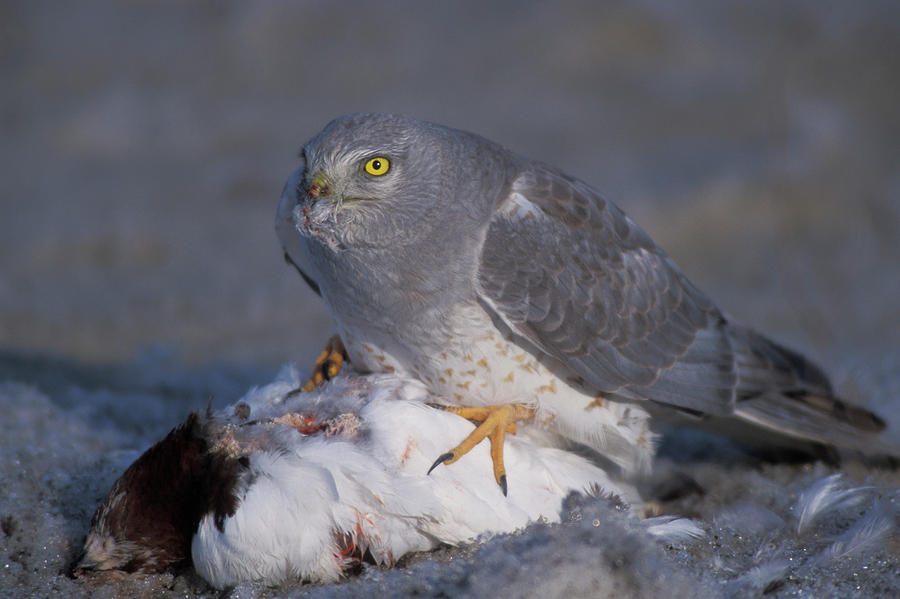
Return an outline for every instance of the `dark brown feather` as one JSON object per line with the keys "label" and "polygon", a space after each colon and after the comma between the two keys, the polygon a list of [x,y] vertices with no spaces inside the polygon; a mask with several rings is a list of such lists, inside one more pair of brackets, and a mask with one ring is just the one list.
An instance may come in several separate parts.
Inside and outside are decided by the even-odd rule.
{"label": "dark brown feather", "polygon": [[94,555],[87,551],[76,568],[118,569],[129,572],[159,572],[188,564],[190,560],[190,543],[203,516],[211,512],[220,531],[225,517],[234,514],[240,504],[236,491],[240,473],[249,466],[246,458],[231,456],[222,451],[212,451],[205,435],[202,419],[197,413],[191,413],[187,420],[140,456],[118,479],[107,497],[93,516],[90,534],[108,540],[102,556]]}

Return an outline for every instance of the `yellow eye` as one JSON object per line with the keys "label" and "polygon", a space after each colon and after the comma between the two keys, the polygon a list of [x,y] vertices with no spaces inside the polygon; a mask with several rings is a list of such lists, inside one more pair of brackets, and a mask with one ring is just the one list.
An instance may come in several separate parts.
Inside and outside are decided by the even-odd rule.
{"label": "yellow eye", "polygon": [[364,168],[367,173],[374,176],[380,176],[386,174],[390,168],[390,161],[384,157],[375,157],[368,160],[365,164]]}

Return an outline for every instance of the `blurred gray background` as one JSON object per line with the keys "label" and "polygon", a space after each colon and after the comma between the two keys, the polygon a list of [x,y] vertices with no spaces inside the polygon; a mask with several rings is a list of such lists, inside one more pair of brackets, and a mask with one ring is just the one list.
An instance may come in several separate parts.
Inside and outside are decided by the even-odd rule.
{"label": "blurred gray background", "polygon": [[126,363],[160,350],[186,366],[228,362],[269,369],[288,360],[311,361],[331,330],[324,307],[282,259],[273,230],[274,212],[282,186],[303,143],[335,116],[354,111],[395,111],[480,133],[525,155],[549,162],[590,183],[631,214],[726,311],[823,362],[851,394],[898,392],[900,313],[900,4],[893,2],[834,3],[818,1],[464,2],[50,2],[22,0],[0,3],[0,117],[2,121],[0,200],[0,349],[17,354],[48,353],[91,364]]}

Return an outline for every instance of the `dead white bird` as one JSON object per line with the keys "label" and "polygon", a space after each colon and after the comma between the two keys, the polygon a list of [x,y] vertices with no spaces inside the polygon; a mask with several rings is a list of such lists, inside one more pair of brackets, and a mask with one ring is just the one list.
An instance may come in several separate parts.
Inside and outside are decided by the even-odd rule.
{"label": "dead white bird", "polygon": [[474,540],[483,534],[515,531],[536,520],[559,521],[562,500],[573,491],[615,496],[627,505],[639,500],[632,488],[612,481],[606,473],[583,457],[555,448],[525,434],[511,438],[506,442],[505,464],[521,484],[516,494],[505,498],[497,485],[487,484],[493,477],[487,448],[483,443],[463,458],[470,466],[426,473],[436,453],[471,430],[472,423],[426,404],[430,396],[422,385],[390,375],[342,377],[311,393],[294,393],[301,382],[294,370],[286,370],[274,383],[252,391],[234,405],[220,411],[193,415],[140,457],[116,483],[96,513],[76,571],[117,569],[133,572],[154,572],[189,563],[213,586],[220,588],[251,579],[275,584],[286,580],[333,581],[365,560],[388,565],[407,553]]}

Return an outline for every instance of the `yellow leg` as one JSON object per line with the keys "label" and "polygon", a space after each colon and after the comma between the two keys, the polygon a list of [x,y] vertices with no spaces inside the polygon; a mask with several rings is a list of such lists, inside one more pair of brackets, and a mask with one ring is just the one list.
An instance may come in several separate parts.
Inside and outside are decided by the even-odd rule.
{"label": "yellow leg", "polygon": [[325,382],[335,377],[341,370],[345,362],[349,362],[343,343],[338,335],[334,335],[328,341],[325,348],[316,360],[314,365],[312,374],[310,378],[302,387],[302,391],[306,392],[314,390]]}
{"label": "yellow leg", "polygon": [[444,409],[463,417],[481,423],[471,434],[452,450],[440,456],[429,469],[428,474],[440,464],[450,465],[467,453],[485,438],[489,439],[495,480],[506,496],[508,491],[507,480],[503,458],[503,446],[506,433],[514,434],[517,429],[517,421],[534,418],[535,410],[523,404],[503,404],[489,407],[445,407]]}

